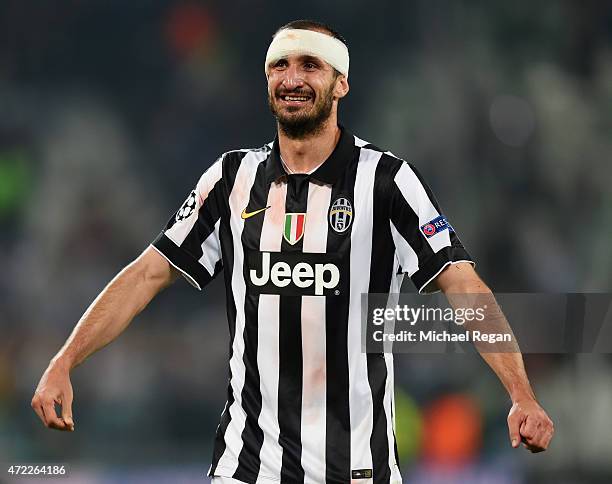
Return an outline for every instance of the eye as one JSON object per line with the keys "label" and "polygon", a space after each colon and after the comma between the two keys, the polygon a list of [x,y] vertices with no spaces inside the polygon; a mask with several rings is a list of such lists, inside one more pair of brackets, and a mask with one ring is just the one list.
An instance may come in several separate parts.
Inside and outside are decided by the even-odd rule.
{"label": "eye", "polygon": [[309,70],[312,70],[317,68],[319,66],[313,62],[306,62],[304,65],[305,68]]}
{"label": "eye", "polygon": [[273,65],[274,68],[280,68],[285,67],[287,66],[287,62],[286,59],[280,59],[275,63]]}

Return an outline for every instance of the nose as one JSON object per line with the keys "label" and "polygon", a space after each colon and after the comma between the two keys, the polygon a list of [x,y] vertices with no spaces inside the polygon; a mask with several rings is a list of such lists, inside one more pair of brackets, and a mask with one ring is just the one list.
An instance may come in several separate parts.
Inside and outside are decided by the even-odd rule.
{"label": "nose", "polygon": [[284,73],[285,75],[282,84],[288,89],[294,89],[300,87],[304,85],[304,81],[302,76],[298,68],[295,64],[290,64],[287,68]]}

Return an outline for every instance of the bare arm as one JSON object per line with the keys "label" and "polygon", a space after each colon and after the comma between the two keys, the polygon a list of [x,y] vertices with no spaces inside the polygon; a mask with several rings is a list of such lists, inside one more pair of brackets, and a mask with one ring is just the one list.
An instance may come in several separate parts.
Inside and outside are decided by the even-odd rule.
{"label": "bare arm", "polygon": [[[508,417],[508,422],[511,442],[513,447],[518,447],[522,439],[525,446],[533,452],[538,452],[546,449],[554,432],[553,423],[537,401],[528,379],[520,351],[517,345],[515,351],[499,352],[480,352],[482,357],[496,374],[508,392],[513,404]],[[507,333],[512,333],[510,327],[494,298],[491,291],[475,272],[471,264],[465,263],[458,263],[447,267],[438,277],[436,281],[439,287],[451,301],[453,294],[461,295],[468,294],[484,294],[488,301],[492,301],[486,314],[494,320],[495,328]],[[484,323],[491,322],[485,317]]]}
{"label": "bare arm", "polygon": [[[103,290],[84,313],[64,345],[52,360],[40,381],[32,400],[32,407],[47,427],[63,430],[74,430],[71,407],[73,394],[68,373],[81,363],[89,356],[114,340],[123,332],[135,316],[143,310],[156,294],[169,285],[178,277],[178,272],[154,249],[149,247],[134,261],[122,270]],[[58,418],[55,411],[55,403],[62,405],[62,418]]]}

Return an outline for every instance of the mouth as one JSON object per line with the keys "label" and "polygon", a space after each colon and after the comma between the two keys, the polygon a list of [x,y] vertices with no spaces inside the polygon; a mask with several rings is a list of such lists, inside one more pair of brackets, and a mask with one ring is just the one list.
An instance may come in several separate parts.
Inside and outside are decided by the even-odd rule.
{"label": "mouth", "polygon": [[281,101],[283,105],[290,106],[297,106],[297,107],[306,105],[312,101],[312,97],[308,95],[287,94],[285,95],[281,95],[277,96]]}

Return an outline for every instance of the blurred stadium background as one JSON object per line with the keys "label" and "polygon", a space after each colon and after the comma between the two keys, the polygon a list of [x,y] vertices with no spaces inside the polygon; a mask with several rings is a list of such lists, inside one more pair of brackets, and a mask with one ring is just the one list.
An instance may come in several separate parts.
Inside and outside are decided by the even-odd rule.
{"label": "blurred stadium background", "polygon": [[[274,123],[267,109],[263,57],[273,30],[294,18],[316,18],[332,24],[347,37],[351,51],[351,94],[340,104],[340,118],[353,132],[413,162],[423,172],[489,285],[499,292],[610,291],[612,284],[612,157],[612,6],[609,2],[554,0],[504,2],[312,0],[306,4],[239,0],[230,2],[160,1],[37,1],[5,0],[0,3],[0,431],[0,463],[59,462],[70,465],[73,482],[206,482],[213,435],[225,399],[227,335],[221,279],[200,294],[181,280],[153,302],[119,339],[73,372],[75,434],[45,430],[29,407],[30,399],[41,374],[89,303],[109,279],[148,245],[212,161],[226,149],[261,145],[274,137]],[[505,420],[510,403],[503,388],[477,355],[403,355],[396,358],[398,439],[405,482],[560,483],[612,482],[612,357],[587,355],[528,355],[525,360],[537,395],[556,423],[556,437],[549,451],[538,455],[510,449]],[[0,482],[9,480],[3,468]]]}

